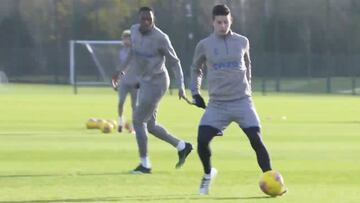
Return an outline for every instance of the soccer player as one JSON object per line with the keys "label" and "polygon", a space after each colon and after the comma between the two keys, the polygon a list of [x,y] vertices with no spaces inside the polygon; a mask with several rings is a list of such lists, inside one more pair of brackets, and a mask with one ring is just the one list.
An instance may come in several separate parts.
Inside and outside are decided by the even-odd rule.
{"label": "soccer player", "polygon": [[[123,115],[124,105],[127,95],[130,94],[131,98],[131,102],[132,112],[134,112],[136,106],[137,100],[137,96],[138,82],[135,74],[134,69],[123,66],[129,54],[131,49],[131,34],[130,30],[124,30],[122,34],[122,38],[123,46],[120,51],[119,54],[120,63],[119,70],[113,75],[113,79],[114,89],[118,91],[119,98],[118,107],[118,132],[122,132],[125,123]],[[133,130],[131,126],[127,126],[130,133],[133,133]],[[126,68],[126,74],[124,71]]]}
{"label": "soccer player", "polygon": [[135,68],[135,73],[139,80],[140,86],[138,96],[138,104],[133,115],[133,123],[136,135],[140,158],[140,164],[131,172],[136,173],[151,173],[151,165],[148,153],[148,142],[147,131],[156,137],[170,144],[178,150],[178,161],[175,168],[180,168],[184,163],[186,158],[192,150],[192,145],[171,135],[167,130],[156,122],[156,116],[159,103],[169,87],[169,76],[165,64],[165,59],[172,67],[175,73],[179,90],[179,99],[186,97],[184,86],[183,74],[179,60],[173,48],[168,36],[157,27],[154,22],[154,13],[152,9],[148,7],[141,7],[138,12],[139,18],[139,24],[131,25],[131,34],[132,48],[130,56],[127,60],[133,62],[131,68]]}
{"label": "soccer player", "polygon": [[[212,167],[210,158],[211,154],[209,143],[214,137],[223,135],[223,132],[231,122],[236,122],[246,135],[250,141],[252,147],[256,153],[258,164],[263,172],[271,170],[270,160],[268,152],[261,138],[259,117],[258,116],[251,98],[251,65],[249,51],[249,41],[246,37],[231,31],[232,17],[229,8],[224,4],[213,6],[212,15],[214,32],[197,44],[194,55],[192,67],[192,79],[191,90],[195,105],[205,110],[198,128],[198,154],[202,163],[204,172],[199,189],[199,193],[205,195],[209,193],[209,189],[211,182],[215,177],[217,173],[216,169]],[[210,98],[207,107],[200,93],[203,70],[207,66],[208,89]]]}

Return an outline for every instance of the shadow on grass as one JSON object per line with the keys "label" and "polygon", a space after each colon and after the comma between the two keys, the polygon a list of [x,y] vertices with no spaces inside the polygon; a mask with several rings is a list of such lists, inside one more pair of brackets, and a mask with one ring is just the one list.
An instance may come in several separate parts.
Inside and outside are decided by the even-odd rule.
{"label": "shadow on grass", "polygon": [[0,136],[28,136],[39,135],[35,133],[30,133],[16,132],[12,132],[10,133],[0,133]]}
{"label": "shadow on grass", "polygon": [[[136,176],[142,175],[140,174],[132,174],[131,171],[121,171],[123,172],[119,172],[99,173],[94,173],[78,172],[59,174],[22,174],[4,175],[0,175],[0,178],[33,178],[52,177],[67,177],[86,176],[119,176],[123,175]],[[163,172],[158,172],[157,175],[160,175],[167,174],[169,173]]]}
{"label": "shadow on grass", "polygon": [[218,197],[207,196],[191,195],[169,195],[147,196],[141,196],[138,195],[134,196],[112,197],[105,197],[83,198],[72,198],[64,199],[42,200],[36,200],[14,201],[0,201],[0,203],[48,203],[67,202],[71,203],[72,202],[100,202],[98,201],[105,202],[118,202],[122,201],[126,202],[137,201],[157,201],[157,202],[161,201],[165,201],[176,200],[182,201],[195,200],[193,201],[202,200],[206,200],[225,201],[230,200],[228,201],[235,200],[248,200],[255,199],[253,200],[267,199],[272,197],[264,196],[241,197],[230,196]]}

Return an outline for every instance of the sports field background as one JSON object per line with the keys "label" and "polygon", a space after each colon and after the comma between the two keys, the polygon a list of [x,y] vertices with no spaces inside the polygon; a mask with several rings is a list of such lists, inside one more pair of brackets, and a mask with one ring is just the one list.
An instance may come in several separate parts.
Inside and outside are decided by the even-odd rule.
{"label": "sports field background", "polygon": [[[273,168],[281,172],[290,191],[285,196],[278,198],[267,198],[258,188],[258,179],[261,174],[256,162],[255,155],[243,133],[233,124],[225,132],[225,137],[216,138],[212,145],[214,166],[220,171],[211,191],[211,195],[204,197],[197,194],[202,172],[200,162],[195,151],[190,156],[183,168],[179,170],[174,169],[177,158],[176,151],[169,145],[150,136],[149,143],[149,151],[153,167],[153,175],[132,175],[127,172],[138,164],[137,149],[134,135],[124,133],[102,134],[99,130],[85,130],[85,121],[90,117],[116,119],[117,94],[109,88],[81,88],[78,95],[73,95],[71,86],[60,86],[17,84],[11,84],[0,88],[0,202],[155,202],[240,202],[339,203],[360,202],[359,192],[360,188],[360,97],[335,95],[303,94],[269,94],[265,96],[255,93],[254,100],[263,125],[263,138],[271,154]],[[196,145],[197,124],[202,114],[202,110],[189,105],[173,96],[167,95],[161,102],[158,119],[170,132]],[[126,108],[126,114],[129,118],[130,109]]]}

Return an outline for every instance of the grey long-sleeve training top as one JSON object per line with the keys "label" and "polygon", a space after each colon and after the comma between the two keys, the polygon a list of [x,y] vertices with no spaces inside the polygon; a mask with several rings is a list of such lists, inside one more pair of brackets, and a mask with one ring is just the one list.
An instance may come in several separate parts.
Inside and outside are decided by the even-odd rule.
{"label": "grey long-sleeve training top", "polygon": [[140,33],[139,28],[140,24],[136,24],[131,27],[131,34],[132,48],[129,60],[133,59],[132,64],[133,68],[135,68],[135,72],[139,79],[148,81],[152,80],[155,75],[166,72],[167,73],[165,65],[165,58],[175,72],[175,76],[177,80],[177,86],[180,88],[184,88],[184,81],[183,74],[180,62],[169,39],[169,37],[158,28],[156,26],[148,33],[144,34]]}
{"label": "grey long-sleeve training top", "polygon": [[228,101],[251,96],[251,64],[249,52],[249,42],[247,38],[231,31],[225,36],[219,36],[214,33],[199,42],[196,47],[192,67],[192,78],[191,89],[193,95],[200,94],[200,88],[204,69],[206,66],[207,70],[208,88],[210,100],[217,101]]}

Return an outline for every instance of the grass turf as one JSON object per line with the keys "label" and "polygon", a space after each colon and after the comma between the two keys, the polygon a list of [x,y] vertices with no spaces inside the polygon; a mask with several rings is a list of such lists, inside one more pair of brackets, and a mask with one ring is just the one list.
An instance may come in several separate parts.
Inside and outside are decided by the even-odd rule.
{"label": "grass turf", "polygon": [[[78,95],[73,95],[71,87],[65,86],[27,85],[11,84],[0,89],[0,202],[165,202],[288,202],[293,203],[314,202],[359,202],[358,194],[360,187],[360,146],[360,106],[359,97],[331,95],[275,94],[264,96],[255,94],[254,99],[262,121],[263,137],[271,155],[273,168],[281,172],[290,191],[285,196],[278,198],[267,198],[258,188],[259,169],[257,165],[255,155],[242,131],[233,123],[225,132],[224,137],[216,138],[212,144],[213,156],[213,165],[220,171],[209,196],[205,197],[197,195],[198,188],[202,171],[200,162],[195,152],[191,154],[183,168],[179,170],[174,169],[178,154],[171,146],[151,136],[149,140],[149,151],[153,167],[153,175],[132,175],[127,172],[138,164],[136,141],[133,135],[125,133],[102,134],[99,130],[85,130],[85,121],[91,117],[116,119],[117,94],[109,88],[81,88]],[[158,114],[158,121],[178,137],[185,139],[196,145],[197,124],[202,114],[202,110],[188,105],[173,96],[168,95],[162,100]],[[126,116],[130,117],[130,108],[126,108]]]}

